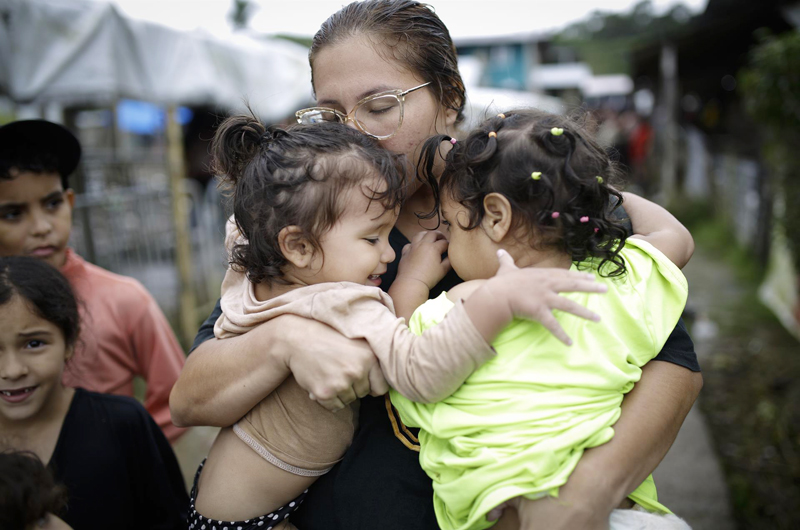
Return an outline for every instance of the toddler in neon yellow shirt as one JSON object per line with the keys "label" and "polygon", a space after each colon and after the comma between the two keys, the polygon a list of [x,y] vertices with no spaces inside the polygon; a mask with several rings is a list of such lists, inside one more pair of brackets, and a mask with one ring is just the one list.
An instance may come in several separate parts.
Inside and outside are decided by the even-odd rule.
{"label": "toddler in neon yellow shirt", "polygon": [[[609,287],[606,296],[572,293],[565,297],[603,316],[600,324],[561,314],[554,317],[574,342],[571,347],[561,342],[540,323],[523,320],[514,321],[492,343],[498,355],[477,369],[454,394],[435,404],[414,403],[392,391],[392,401],[406,425],[420,427],[420,464],[433,481],[435,511],[441,529],[482,529],[494,525],[485,517],[493,508],[515,497],[556,496],[586,449],[608,442],[613,436],[623,397],[641,377],[641,367],[657,355],[679,318],[686,302],[687,283],[680,270],[690,257],[694,245],[688,232],[668,212],[638,197],[625,195],[624,206],[636,225],[637,235],[627,239],[624,227],[609,213],[624,197],[610,185],[618,172],[604,151],[578,125],[565,118],[536,111],[514,111],[488,119],[462,143],[441,135],[427,141],[423,161],[431,175],[442,141],[452,143],[440,181],[429,178],[436,191],[444,226],[449,227],[449,262],[466,282],[424,305],[427,293],[397,309],[398,315],[409,318],[409,328],[418,334],[442,321],[455,302],[470,295],[499,270],[498,251],[507,251],[519,266],[571,268],[591,272]],[[629,496],[636,504],[635,510],[614,510],[610,528],[689,528],[658,501],[652,476]]]}

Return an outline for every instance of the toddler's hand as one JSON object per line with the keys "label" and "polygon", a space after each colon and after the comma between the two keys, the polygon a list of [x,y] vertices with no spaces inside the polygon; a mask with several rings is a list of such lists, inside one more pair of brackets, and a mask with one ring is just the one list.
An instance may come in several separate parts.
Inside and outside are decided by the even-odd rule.
{"label": "toddler's hand", "polygon": [[604,284],[596,282],[594,275],[556,268],[528,268],[520,269],[515,265],[512,257],[503,249],[497,252],[500,265],[496,274],[485,286],[506,300],[512,315],[538,321],[550,331],[557,338],[566,344],[571,345],[572,341],[554,316],[553,311],[558,310],[570,313],[587,320],[600,321],[600,316],[581,305],[559,294],[563,292],[581,292],[604,293],[608,290]]}
{"label": "toddler's hand", "polygon": [[449,258],[441,258],[448,246],[448,241],[440,231],[423,231],[415,236],[412,241],[403,248],[397,274],[396,280],[416,280],[423,283],[429,291],[445,276],[450,269]]}

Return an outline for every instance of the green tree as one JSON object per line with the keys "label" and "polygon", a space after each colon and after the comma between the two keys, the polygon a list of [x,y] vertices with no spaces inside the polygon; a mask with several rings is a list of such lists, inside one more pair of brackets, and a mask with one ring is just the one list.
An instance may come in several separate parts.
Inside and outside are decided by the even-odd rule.
{"label": "green tree", "polygon": [[748,66],[739,73],[739,89],[743,95],[746,107],[753,119],[761,126],[763,134],[763,151],[766,162],[775,181],[776,191],[784,196],[785,208],[779,219],[782,223],[799,273],[800,269],[800,168],[800,87],[800,32],[790,32],[776,36],[764,33],[760,37],[760,44],[750,52]]}

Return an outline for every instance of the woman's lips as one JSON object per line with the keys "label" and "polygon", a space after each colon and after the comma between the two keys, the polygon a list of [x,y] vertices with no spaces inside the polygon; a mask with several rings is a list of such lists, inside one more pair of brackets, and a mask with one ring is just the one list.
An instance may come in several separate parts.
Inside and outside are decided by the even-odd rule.
{"label": "woman's lips", "polygon": [[33,387],[28,387],[16,389],[4,390],[0,391],[0,398],[7,402],[12,403],[17,403],[21,402],[25,400],[34,393],[38,386],[31,386]]}

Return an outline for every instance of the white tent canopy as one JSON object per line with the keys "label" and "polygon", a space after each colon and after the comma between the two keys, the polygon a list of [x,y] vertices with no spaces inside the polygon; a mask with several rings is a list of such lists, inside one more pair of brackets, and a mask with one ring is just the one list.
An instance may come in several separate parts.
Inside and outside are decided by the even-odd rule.
{"label": "white tent canopy", "polygon": [[40,103],[85,104],[129,98],[167,105],[212,105],[227,109],[241,109],[247,101],[265,120],[280,120],[310,100],[310,70],[305,47],[280,39],[258,39],[236,34],[221,39],[201,31],[183,32],[148,22],[126,18],[114,4],[81,0],[5,0],[8,16],[6,24],[0,24],[0,91],[18,103]]}

